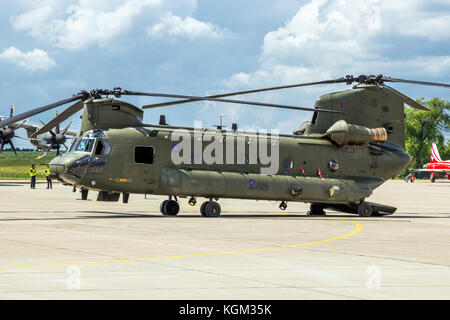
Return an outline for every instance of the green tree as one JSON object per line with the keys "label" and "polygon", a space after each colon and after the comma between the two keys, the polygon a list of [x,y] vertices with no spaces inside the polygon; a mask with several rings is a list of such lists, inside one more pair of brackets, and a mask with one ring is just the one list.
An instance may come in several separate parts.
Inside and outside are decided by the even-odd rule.
{"label": "green tree", "polygon": [[[436,143],[440,152],[441,157],[445,160],[450,158],[450,102],[437,98],[433,98],[427,101],[421,98],[416,101],[430,109],[430,111],[423,111],[411,108],[404,109],[406,114],[405,125],[406,137],[405,146],[406,152],[410,154],[413,159],[409,168],[421,168],[424,164],[429,162],[430,156],[430,152],[432,143]],[[400,176],[404,176],[408,173],[409,169],[405,169]]]}

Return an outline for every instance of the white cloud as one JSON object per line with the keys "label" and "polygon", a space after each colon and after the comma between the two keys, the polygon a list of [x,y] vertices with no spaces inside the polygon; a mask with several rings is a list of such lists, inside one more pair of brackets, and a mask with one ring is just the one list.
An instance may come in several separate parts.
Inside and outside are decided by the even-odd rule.
{"label": "white cloud", "polygon": [[166,15],[161,18],[161,22],[154,25],[147,30],[147,34],[152,37],[159,38],[168,36],[169,37],[182,37],[190,39],[190,40],[202,38],[216,39],[225,37],[231,33],[226,29],[221,28],[208,22],[203,22],[189,16],[183,18],[173,15],[170,11]]}
{"label": "white cloud", "polygon": [[[86,48],[92,45],[104,46],[116,38],[135,28],[139,28],[138,24],[154,25],[146,30],[153,37],[161,37],[165,34],[175,37],[185,37],[191,39],[202,37],[211,38],[221,38],[229,33],[226,29],[222,29],[208,22],[202,22],[189,16],[197,7],[197,0],[188,0],[173,2],[165,0],[127,0],[123,1],[115,0],[43,0],[39,1],[22,1],[27,8],[25,12],[11,18],[12,25],[15,30],[24,31],[32,37],[64,49],[75,50]],[[185,19],[171,13],[171,12],[181,12]],[[145,33],[146,28],[142,27],[138,32]],[[156,20],[161,22],[155,24]]]}
{"label": "white cloud", "polygon": [[[438,42],[446,43],[450,37],[450,12],[434,13],[424,7],[427,2],[418,0],[409,2],[394,0],[388,2],[376,0],[369,1],[349,0],[332,1],[322,0],[313,0],[299,9],[295,16],[282,27],[265,35],[261,53],[259,70],[249,73],[237,73],[225,81],[228,87],[254,86],[326,79],[351,73],[380,73],[384,71],[410,73],[420,69],[427,72],[432,76],[444,75],[450,71],[450,53],[442,51],[442,55],[428,53],[409,55],[409,49],[416,49],[429,43]],[[411,44],[409,48],[395,42],[400,39]],[[407,37],[416,37],[411,40]]]}
{"label": "white cloud", "polygon": [[35,49],[27,52],[23,52],[18,49],[14,47],[9,47],[3,51],[0,55],[0,59],[10,62],[30,71],[44,70],[48,70],[56,64],[55,61],[48,56],[47,52],[39,49]]}
{"label": "white cloud", "polygon": [[93,44],[103,45],[112,39],[122,34],[130,29],[135,19],[146,9],[157,8],[162,2],[162,0],[131,0],[119,2],[117,1],[95,1],[77,0],[74,5],[67,2],[60,3],[53,1],[44,1],[39,3],[38,6],[31,9],[22,14],[12,17],[11,20],[14,29],[21,31],[26,31],[31,36],[38,39],[50,42],[58,47],[66,49],[80,49]]}

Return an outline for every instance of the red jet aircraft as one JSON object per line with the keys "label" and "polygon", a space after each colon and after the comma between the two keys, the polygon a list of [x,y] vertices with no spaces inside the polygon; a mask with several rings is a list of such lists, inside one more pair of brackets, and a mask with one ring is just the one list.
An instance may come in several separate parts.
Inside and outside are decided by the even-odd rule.
{"label": "red jet aircraft", "polygon": [[450,160],[444,161],[440,158],[439,152],[435,143],[433,143],[431,149],[431,151],[430,162],[424,165],[422,169],[413,169],[413,171],[417,172],[421,171],[430,172],[430,178],[431,182],[435,182],[435,174],[440,173],[442,173],[446,175],[449,180],[450,180]]}

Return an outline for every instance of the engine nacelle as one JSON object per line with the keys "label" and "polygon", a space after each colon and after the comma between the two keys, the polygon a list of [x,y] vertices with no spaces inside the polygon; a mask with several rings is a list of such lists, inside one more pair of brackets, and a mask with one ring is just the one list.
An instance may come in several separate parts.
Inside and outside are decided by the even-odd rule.
{"label": "engine nacelle", "polygon": [[367,127],[349,124],[344,120],[340,120],[333,124],[327,131],[327,137],[338,145],[340,146],[351,145],[362,145],[371,142],[382,143],[386,142],[387,138],[387,132],[385,128],[367,128]]}

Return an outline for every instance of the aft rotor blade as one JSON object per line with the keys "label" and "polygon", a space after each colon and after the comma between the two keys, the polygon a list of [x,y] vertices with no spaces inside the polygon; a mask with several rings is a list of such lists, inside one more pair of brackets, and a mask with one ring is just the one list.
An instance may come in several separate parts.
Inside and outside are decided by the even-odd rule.
{"label": "aft rotor blade", "polygon": [[[79,101],[74,104],[65,110],[46,124],[41,128],[31,135],[31,138],[49,131],[57,125],[65,120],[83,108],[83,101]],[[64,130],[63,133],[65,133]]]}
{"label": "aft rotor blade", "polygon": [[79,100],[86,96],[82,94],[78,94],[69,98],[41,107],[36,108],[31,110],[17,115],[6,119],[2,121],[0,121],[0,127],[4,127],[12,123],[14,123],[30,117],[56,107],[78,100]]}
{"label": "aft rotor blade", "polygon": [[422,81],[410,80],[400,79],[387,77],[383,77],[382,80],[382,81],[387,82],[392,82],[405,83],[422,85],[431,86],[436,86],[441,87],[450,88],[450,84],[441,83],[433,82]]}
{"label": "aft rotor blade", "polygon": [[[330,84],[346,82],[347,81],[344,77],[339,79],[325,80],[321,81],[304,83],[289,85],[279,86],[250,90],[234,92],[227,93],[214,95],[206,96],[206,98],[220,98],[238,95],[241,95],[261,92],[277,90],[292,88],[307,86],[317,85],[324,84]],[[142,107],[144,109],[161,107],[179,104],[189,103],[192,102],[199,101],[199,99],[182,99],[184,100],[173,101],[161,103],[156,104],[146,105]]]}
{"label": "aft rotor blade", "polygon": [[219,98],[201,97],[194,96],[180,95],[170,94],[152,93],[140,92],[128,91],[124,91],[120,93],[123,95],[148,96],[159,97],[189,99],[202,100],[220,102],[240,104],[244,104],[262,106],[278,108],[283,108],[288,109],[318,112],[340,113],[344,113],[344,112],[332,110],[323,109],[292,106],[276,104],[264,103],[250,101],[236,100],[223,99]]}
{"label": "aft rotor blade", "polygon": [[384,87],[398,95],[403,98],[404,103],[414,108],[419,110],[430,111],[429,109],[413,100],[413,99],[398,91],[388,86],[384,85]]}

